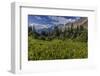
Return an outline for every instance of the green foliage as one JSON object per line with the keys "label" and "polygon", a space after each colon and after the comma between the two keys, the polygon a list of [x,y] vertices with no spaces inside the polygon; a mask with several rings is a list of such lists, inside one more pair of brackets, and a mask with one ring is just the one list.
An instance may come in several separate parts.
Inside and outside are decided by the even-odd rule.
{"label": "green foliage", "polygon": [[42,31],[41,34],[38,34],[33,26],[31,30],[30,26],[28,29],[29,29],[28,32],[28,60],[45,60],[60,59],[71,59],[86,58],[88,57],[88,50],[87,46],[88,36],[88,30],[82,26],[78,26],[75,28],[72,23],[71,27],[65,28],[65,30],[63,31],[57,27],[55,27],[53,31],[47,31],[49,32]]}
{"label": "green foliage", "polygon": [[87,31],[83,30],[85,31],[81,31],[80,37],[79,35],[76,39],[77,41],[86,42],[88,41],[88,35]]}
{"label": "green foliage", "polygon": [[41,40],[37,39],[33,39],[32,36],[29,36],[28,41],[28,60],[45,60],[60,59],[72,59],[83,58],[87,58],[87,53],[88,55],[87,50],[87,43],[85,42],[71,41],[73,40],[67,39],[63,41],[64,40],[54,39],[51,41]]}
{"label": "green foliage", "polygon": [[48,32],[43,30],[40,35],[36,32],[35,27],[32,27],[32,30],[29,26],[28,30],[29,28],[28,33],[29,37],[31,35],[33,35],[34,38],[37,39],[50,41],[54,39],[59,39],[63,40],[68,39],[72,39],[78,41],[85,42],[83,41],[87,42],[88,34],[88,30],[82,26],[77,26],[76,29],[73,25],[72,23],[71,27],[68,27],[63,30],[63,31],[56,26],[55,26],[53,31],[48,31]]}

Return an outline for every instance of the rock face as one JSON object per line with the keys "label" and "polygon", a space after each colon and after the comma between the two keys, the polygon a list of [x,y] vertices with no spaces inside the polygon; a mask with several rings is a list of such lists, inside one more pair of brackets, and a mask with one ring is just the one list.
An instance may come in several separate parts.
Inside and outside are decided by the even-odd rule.
{"label": "rock face", "polygon": [[72,23],[69,23],[64,26],[67,27],[71,27],[73,24],[74,29],[75,28],[78,26],[83,26],[84,28],[88,28],[88,18],[87,17],[83,17],[78,20]]}
{"label": "rock face", "polygon": [[81,17],[80,19],[74,22],[65,24],[64,26],[64,24],[61,26],[62,25],[58,26],[60,30],[64,31],[66,28],[71,28],[73,25],[73,28],[76,28],[82,26],[87,29],[88,29],[88,18],[86,17]]}

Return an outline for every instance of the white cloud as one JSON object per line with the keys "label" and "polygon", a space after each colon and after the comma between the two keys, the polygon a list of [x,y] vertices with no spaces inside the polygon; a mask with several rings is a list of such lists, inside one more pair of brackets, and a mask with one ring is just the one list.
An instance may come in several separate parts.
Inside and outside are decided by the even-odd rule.
{"label": "white cloud", "polygon": [[[49,24],[45,24],[33,23],[29,24],[29,26],[34,26],[38,31],[38,29],[49,28],[52,26],[61,24],[65,24],[69,22],[74,22],[79,19],[81,18],[79,17],[78,17],[74,19],[70,18],[68,19],[63,17],[51,16],[47,16],[52,20],[52,24],[55,24],[53,25]],[[34,16],[37,18],[35,19],[41,19],[42,21],[42,18],[38,16]]]}
{"label": "white cloud", "polygon": [[36,19],[41,20],[41,17],[37,16],[34,16]]}
{"label": "white cloud", "polygon": [[69,22],[75,22],[77,20],[75,19],[70,19],[72,18],[68,19],[63,17],[59,17],[49,16],[50,19],[54,20],[53,24],[65,24]]}
{"label": "white cloud", "polygon": [[30,23],[30,26],[34,26],[36,30],[47,28],[49,27],[46,25],[36,23],[32,23],[31,25]]}
{"label": "white cloud", "polygon": [[79,18],[81,17],[76,17],[77,20],[81,19]]}

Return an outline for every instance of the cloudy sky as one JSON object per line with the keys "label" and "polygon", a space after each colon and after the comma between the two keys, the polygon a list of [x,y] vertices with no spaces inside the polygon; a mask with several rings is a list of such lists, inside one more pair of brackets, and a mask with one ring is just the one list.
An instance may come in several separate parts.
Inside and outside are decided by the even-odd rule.
{"label": "cloudy sky", "polygon": [[38,15],[28,15],[28,25],[30,26],[35,25],[35,27],[45,28],[49,28],[48,27],[60,24],[65,24],[70,22],[74,22],[79,19],[81,18],[77,16],[52,16]]}

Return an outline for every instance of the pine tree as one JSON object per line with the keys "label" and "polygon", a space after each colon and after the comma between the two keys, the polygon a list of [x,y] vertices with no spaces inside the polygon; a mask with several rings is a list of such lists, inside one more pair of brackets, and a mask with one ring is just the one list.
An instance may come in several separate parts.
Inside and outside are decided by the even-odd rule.
{"label": "pine tree", "polygon": [[29,26],[28,29],[28,36],[31,36],[32,34],[32,27]]}
{"label": "pine tree", "polygon": [[38,33],[36,31],[35,26],[32,26],[32,31],[33,37],[37,39],[38,37]]}
{"label": "pine tree", "polygon": [[60,31],[58,27],[56,26],[55,25],[54,30],[55,34],[54,32],[55,36],[55,37],[59,37],[60,35]]}

